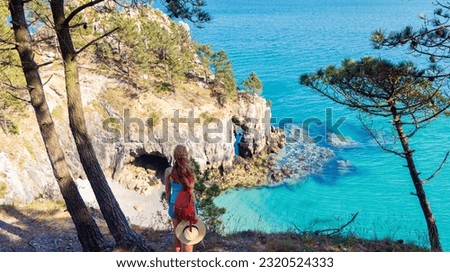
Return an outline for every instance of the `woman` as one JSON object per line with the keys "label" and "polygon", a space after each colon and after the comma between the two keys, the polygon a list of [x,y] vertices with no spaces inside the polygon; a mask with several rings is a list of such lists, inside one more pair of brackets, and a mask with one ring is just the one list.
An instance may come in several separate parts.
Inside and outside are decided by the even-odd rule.
{"label": "woman", "polygon": [[[190,193],[194,196],[194,189],[195,179],[193,171],[190,162],[186,147],[183,145],[177,145],[174,150],[173,156],[175,161],[173,167],[166,168],[165,175],[165,190],[167,203],[169,203],[169,216],[172,217],[174,230],[180,222],[176,217],[174,213],[174,205],[176,198],[178,194],[183,188],[183,183]],[[182,251],[187,252],[193,252],[193,245],[189,245],[183,244],[179,241],[174,232],[174,243],[175,251],[178,252]]]}

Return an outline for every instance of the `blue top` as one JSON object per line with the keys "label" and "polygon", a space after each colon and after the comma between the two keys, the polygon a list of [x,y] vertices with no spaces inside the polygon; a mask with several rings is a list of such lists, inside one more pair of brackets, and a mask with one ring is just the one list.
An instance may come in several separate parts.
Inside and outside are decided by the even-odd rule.
{"label": "blue top", "polygon": [[169,215],[172,219],[176,219],[174,213],[174,205],[176,198],[178,194],[182,189],[183,187],[181,183],[170,181],[171,187],[171,192],[169,206],[169,212],[168,210]]}
{"label": "blue top", "polygon": [[[173,220],[176,219],[174,212],[174,204],[179,192],[183,189],[183,185],[182,184],[178,182],[170,181],[171,187],[171,192],[169,206],[168,214]],[[196,202],[194,198],[195,204],[196,212],[198,215],[198,208]]]}

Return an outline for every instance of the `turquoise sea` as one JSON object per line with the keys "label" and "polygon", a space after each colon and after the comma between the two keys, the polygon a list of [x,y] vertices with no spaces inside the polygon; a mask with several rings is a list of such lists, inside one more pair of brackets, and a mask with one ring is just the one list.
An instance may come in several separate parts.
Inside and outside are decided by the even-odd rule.
{"label": "turquoise sea", "polygon": [[[357,59],[367,55],[386,58],[396,61],[406,60],[421,61],[402,50],[374,50],[370,42],[370,34],[378,28],[388,31],[403,29],[406,25],[421,26],[419,14],[431,16],[435,7],[430,0],[208,0],[208,9],[214,20],[201,29],[192,29],[194,39],[202,43],[212,44],[214,50],[225,49],[229,55],[239,83],[253,70],[258,74],[264,85],[263,96],[273,102],[272,112],[275,119],[293,118],[295,123],[301,124],[305,120],[312,117],[325,120],[326,108],[333,108],[333,121],[341,117],[347,118],[340,128],[346,138],[355,141],[356,145],[345,148],[337,148],[322,140],[319,145],[332,148],[337,156],[325,166],[322,172],[290,184],[261,188],[228,190],[218,197],[215,203],[228,209],[224,219],[227,233],[247,229],[275,232],[295,229],[312,230],[337,227],[348,221],[355,212],[360,212],[355,221],[346,230],[362,237],[401,239],[428,246],[426,226],[417,198],[410,194],[414,189],[403,159],[382,151],[361,125],[354,112],[339,106],[298,84],[299,75],[332,64],[338,64],[345,58]],[[418,168],[424,179],[432,174],[439,165],[449,147],[450,133],[450,120],[444,118],[436,121],[416,135],[411,142]],[[450,251],[450,161],[434,180],[424,186],[436,218],[444,250]],[[338,166],[337,160],[349,161],[352,165],[344,171]],[[324,127],[320,125],[314,133],[324,133]],[[379,124],[390,126],[387,121]]]}

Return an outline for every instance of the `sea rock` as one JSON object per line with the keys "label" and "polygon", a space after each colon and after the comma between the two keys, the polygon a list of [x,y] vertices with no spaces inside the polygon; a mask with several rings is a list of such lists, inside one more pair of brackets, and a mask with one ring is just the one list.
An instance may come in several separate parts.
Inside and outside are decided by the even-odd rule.
{"label": "sea rock", "polygon": [[295,125],[285,126],[286,138],[295,133],[299,136],[296,141],[292,141],[293,138],[285,144],[285,146],[276,156],[276,163],[273,167],[273,171],[272,178],[273,182],[277,182],[281,180],[291,180],[295,181],[315,173],[320,173],[325,165],[327,163],[335,156],[334,152],[328,148],[320,146],[313,142],[304,141],[302,135],[306,132],[301,128]]}
{"label": "sea rock", "polygon": [[354,166],[350,160],[336,160],[337,164],[339,173],[344,174],[351,172],[354,167]]}
{"label": "sea rock", "polygon": [[342,136],[338,136],[334,134],[328,134],[327,136],[327,140],[331,146],[338,148],[352,148],[358,146],[358,142],[355,141],[349,138],[347,138]]}

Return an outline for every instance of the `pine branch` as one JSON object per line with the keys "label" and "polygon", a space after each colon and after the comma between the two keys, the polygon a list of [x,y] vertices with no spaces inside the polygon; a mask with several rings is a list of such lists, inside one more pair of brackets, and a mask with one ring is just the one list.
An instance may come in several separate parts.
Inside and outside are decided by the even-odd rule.
{"label": "pine branch", "polygon": [[14,64],[8,61],[0,61],[0,65],[9,66],[20,68],[24,68],[20,65]]}
{"label": "pine branch", "polygon": [[53,64],[55,62],[53,61],[50,61],[37,65],[38,69],[39,68],[49,65]]}
{"label": "pine branch", "polygon": [[38,40],[33,41],[33,46],[37,44],[39,44],[43,42],[45,42],[49,40],[51,40],[55,38],[55,36],[47,36],[49,37],[45,37]]}
{"label": "pine branch", "polygon": [[17,43],[7,40],[0,38],[0,43],[2,43],[15,46],[15,47],[19,46]]}
{"label": "pine branch", "polygon": [[77,56],[79,54],[91,45],[100,40],[108,36],[119,29],[119,27],[116,28],[104,34],[89,42],[76,52]]}
{"label": "pine branch", "polygon": [[[413,125],[415,125],[415,127],[413,131],[407,135],[407,138],[410,138],[415,135],[416,132],[420,129],[419,122],[416,116],[414,115],[416,114],[411,113],[411,116],[413,120],[414,120]],[[404,125],[406,124],[402,122],[402,125]]]}
{"label": "pine branch", "polygon": [[446,154],[445,158],[443,160],[438,168],[431,176],[426,179],[422,180],[422,184],[428,183],[431,179],[435,177],[442,169],[447,160],[450,153],[450,152],[449,150]]}
{"label": "pine branch", "polygon": [[31,22],[26,24],[27,29],[28,28],[41,19],[37,18],[36,18]]}
{"label": "pine branch", "polygon": [[105,0],[94,0],[90,2],[80,6],[71,12],[68,17],[67,17],[63,23],[63,25],[69,26],[69,24],[73,18],[85,9],[95,5],[104,1]]}
{"label": "pine branch", "polygon": [[69,26],[69,28],[76,28],[80,26],[84,26],[88,24],[85,22],[81,22],[83,23],[79,23],[74,25]]}
{"label": "pine branch", "polygon": [[[440,6],[446,9],[450,9],[450,5],[444,5],[441,1],[437,0],[436,1],[436,5],[439,6]],[[450,4],[449,2],[448,4]]]}
{"label": "pine branch", "polygon": [[31,104],[31,101],[21,98],[15,95],[9,91],[8,90],[4,90],[4,91],[14,98],[24,102],[28,104]]}
{"label": "pine branch", "polygon": [[361,122],[364,128],[372,137],[376,142],[379,147],[384,151],[391,153],[392,153],[403,158],[406,156],[401,152],[396,151],[392,149],[387,148],[386,145],[382,144],[379,140],[377,136],[373,131],[373,130],[368,127],[367,124],[360,119]]}
{"label": "pine branch", "polygon": [[334,235],[339,233],[345,228],[349,225],[355,220],[359,213],[360,212],[356,212],[348,222],[338,228],[333,228],[321,230],[318,230],[314,231],[314,234],[317,235],[322,234],[320,233],[331,232],[325,235],[329,236]]}
{"label": "pine branch", "polygon": [[41,85],[46,86],[44,85],[48,84],[48,82],[52,79],[53,75],[53,73],[47,80],[46,82]]}
{"label": "pine branch", "polygon": [[402,122],[402,124],[407,125],[411,125],[422,124],[428,122],[429,122],[434,119],[440,116],[443,112],[447,111],[450,107],[450,104],[447,104],[446,106],[433,114],[425,118],[418,120],[414,122]]}
{"label": "pine branch", "polygon": [[0,48],[0,51],[11,51],[17,49],[13,47],[10,48]]}
{"label": "pine branch", "polygon": [[[10,95],[12,97],[16,99],[24,102],[30,105],[31,101],[25,99],[18,96],[14,94],[8,90],[7,89],[3,89],[3,91]],[[0,83],[12,89],[21,90],[26,90],[25,88],[21,88],[13,85],[10,83],[6,83],[2,81],[0,81]]]}

